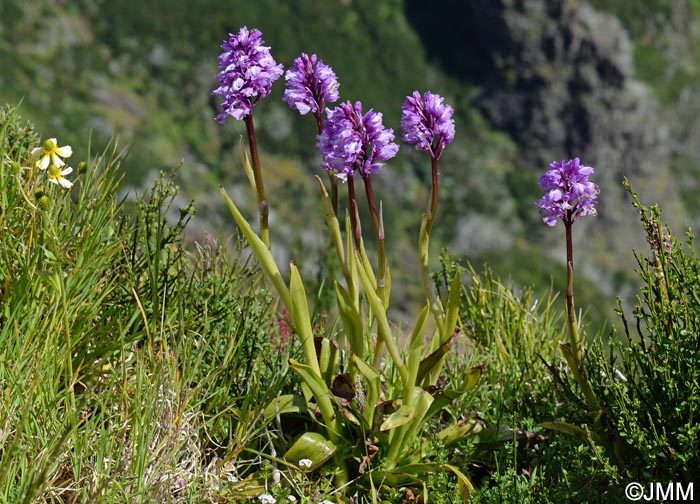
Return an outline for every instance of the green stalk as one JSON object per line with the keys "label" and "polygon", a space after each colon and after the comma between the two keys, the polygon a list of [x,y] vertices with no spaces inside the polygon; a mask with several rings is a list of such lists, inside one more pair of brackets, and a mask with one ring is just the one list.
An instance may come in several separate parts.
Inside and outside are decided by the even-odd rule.
{"label": "green stalk", "polygon": [[[327,170],[327,174],[330,182],[331,190],[331,197],[332,207],[335,215],[338,216],[338,184],[337,179],[335,176],[335,170]],[[322,112],[319,108],[315,114],[319,134],[323,132]]]}
{"label": "green stalk", "polygon": [[257,147],[257,143],[252,113],[244,117],[248,135],[251,158],[253,169],[256,193],[259,207],[260,221],[260,235],[263,242],[269,250],[270,246],[269,229],[268,221],[269,208],[265,193]]}
{"label": "green stalk", "polygon": [[573,254],[572,227],[571,210],[564,221],[566,235],[567,257],[567,285],[565,298],[567,315],[567,323],[569,335],[569,340],[568,349],[563,345],[562,350],[566,359],[574,374],[575,379],[580,386],[589,409],[594,412],[599,410],[600,406],[587,377],[583,365],[583,350],[581,344],[574,304],[573,283]]}
{"label": "green stalk", "polygon": [[386,272],[387,266],[385,250],[385,240],[383,224],[381,217],[377,210],[372,184],[370,175],[363,175],[363,179],[364,183],[371,216],[377,239],[378,249],[378,265],[377,286],[378,294],[381,299],[385,298],[384,293],[386,281]]}
{"label": "green stalk", "polygon": [[360,247],[360,243],[362,236],[361,224],[359,220],[359,213],[355,194],[354,181],[352,177],[349,177],[347,181],[350,212],[351,227],[356,250],[361,251]]}
{"label": "green stalk", "polygon": [[444,311],[439,300],[433,291],[428,268],[429,258],[429,244],[432,228],[437,214],[439,197],[439,182],[438,159],[431,155],[432,186],[429,207],[429,213],[423,215],[421,227],[419,234],[419,257],[423,284],[426,297],[440,333],[444,332]]}
{"label": "green stalk", "polygon": [[438,160],[437,158],[431,156],[432,185],[430,204],[430,208],[429,219],[427,227],[427,233],[430,234],[434,222],[437,214],[439,197],[439,183]]}
{"label": "green stalk", "polygon": [[419,234],[419,242],[418,247],[421,275],[425,296],[436,323],[437,329],[441,335],[444,331],[444,310],[432,287],[430,278],[428,265],[429,259],[429,243],[430,235],[428,229],[431,224],[429,215],[424,213]]}

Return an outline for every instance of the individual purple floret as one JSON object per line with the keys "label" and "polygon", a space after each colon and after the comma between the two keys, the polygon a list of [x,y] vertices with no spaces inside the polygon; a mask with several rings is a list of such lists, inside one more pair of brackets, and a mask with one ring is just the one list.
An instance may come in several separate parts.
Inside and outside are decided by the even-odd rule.
{"label": "individual purple floret", "polygon": [[320,116],[327,103],[332,103],[338,100],[339,95],[338,90],[339,84],[333,70],[314,54],[309,57],[307,54],[303,53],[294,60],[293,66],[287,70],[285,77],[287,84],[283,99],[287,102],[292,109],[296,109],[300,114],[304,115],[311,112]]}
{"label": "individual purple floret", "polygon": [[382,123],[382,114],[375,112],[371,109],[363,115],[361,102],[356,102],[353,106],[349,101],[342,103],[333,109],[327,109],[327,117],[323,123],[323,131],[318,136],[317,145],[321,152],[325,170],[335,170],[336,176],[345,182],[358,170],[364,178],[373,174],[378,174],[384,162],[394,157],[398,151],[399,147],[394,141],[394,134],[393,129],[385,128]]}
{"label": "individual purple floret", "polygon": [[414,91],[412,95],[407,97],[402,106],[402,139],[409,144],[415,145],[418,150],[428,151],[433,159],[439,159],[445,146],[453,141],[455,133],[454,121],[452,118],[454,110],[451,106],[444,104],[444,100],[441,96],[427,91],[422,97],[418,91]]}
{"label": "individual purple floret", "polygon": [[596,184],[588,180],[589,176],[594,173],[594,168],[580,164],[579,158],[575,158],[568,161],[552,162],[549,170],[540,177],[539,184],[545,192],[544,197],[537,202],[544,221],[548,226],[554,226],[559,218],[566,224],[572,224],[579,216],[596,215],[595,205],[599,189]]}
{"label": "individual purple floret", "polygon": [[258,101],[270,94],[272,84],[283,74],[283,66],[275,61],[271,55],[268,47],[263,46],[262,33],[256,29],[249,31],[247,27],[242,27],[237,35],[229,34],[229,39],[220,45],[224,52],[218,57],[220,72],[217,76],[220,86],[211,93],[224,96],[222,107],[223,111],[216,118],[221,123],[225,123],[229,115],[239,120],[250,114]]}

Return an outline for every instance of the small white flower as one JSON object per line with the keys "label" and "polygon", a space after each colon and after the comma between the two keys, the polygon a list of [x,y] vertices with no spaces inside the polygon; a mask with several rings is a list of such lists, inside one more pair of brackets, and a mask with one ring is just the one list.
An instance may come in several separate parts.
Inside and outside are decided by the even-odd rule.
{"label": "small white flower", "polygon": [[289,495],[287,498],[289,502],[296,502],[297,500],[297,498],[293,495]]}
{"label": "small white flower", "polygon": [[304,459],[300,459],[298,462],[299,467],[303,469],[307,469],[311,467],[313,464],[313,462],[309,459],[303,458]]}
{"label": "small white flower", "polygon": [[262,504],[276,504],[276,500],[272,495],[268,494],[262,494],[258,496],[258,498]]}
{"label": "small white flower", "polygon": [[71,188],[73,184],[67,179],[63,176],[70,174],[73,171],[71,167],[68,167],[62,170],[59,166],[55,165],[51,165],[47,173],[50,181],[63,187],[67,189]]}
{"label": "small white flower", "polygon": [[38,147],[32,150],[32,154],[40,157],[36,164],[40,169],[45,170],[51,165],[62,167],[66,163],[60,158],[69,158],[72,154],[72,148],[69,146],[58,147],[56,138],[50,138],[44,142],[43,147]]}

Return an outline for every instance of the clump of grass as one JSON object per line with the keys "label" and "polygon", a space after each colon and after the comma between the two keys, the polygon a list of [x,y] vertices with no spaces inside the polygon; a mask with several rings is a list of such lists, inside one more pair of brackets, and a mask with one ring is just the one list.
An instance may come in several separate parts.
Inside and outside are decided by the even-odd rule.
{"label": "clump of grass", "polygon": [[268,441],[262,434],[266,424],[261,408],[283,387],[286,354],[272,351],[270,333],[273,329],[267,294],[255,287],[258,273],[235,253],[222,253],[219,244],[186,248],[184,231],[193,207],[174,208],[177,188],[164,176],[131,209],[119,198],[121,151],[114,142],[101,153],[87,157],[74,173],[72,190],[48,183],[34,164],[30,150],[40,144],[32,126],[20,122],[15,109],[5,108],[0,116],[0,392],[0,502],[170,502],[217,501],[232,475],[245,471],[244,449],[259,464],[257,453]]}

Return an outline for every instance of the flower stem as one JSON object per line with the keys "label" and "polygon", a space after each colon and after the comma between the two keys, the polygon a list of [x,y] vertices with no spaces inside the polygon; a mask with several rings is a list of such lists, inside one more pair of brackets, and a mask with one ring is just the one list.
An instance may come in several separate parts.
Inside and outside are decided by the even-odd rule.
{"label": "flower stem", "polygon": [[427,233],[430,234],[434,220],[437,214],[439,195],[439,183],[438,160],[436,157],[431,156],[432,176],[432,188],[430,202],[430,209],[429,218],[427,226]]}
{"label": "flower stem", "polygon": [[270,249],[269,228],[268,224],[269,208],[265,193],[260,164],[257,147],[257,143],[252,113],[245,116],[245,122],[249,141],[249,145],[253,169],[256,192],[259,207],[260,221],[260,232],[261,238],[265,245]]}
{"label": "flower stem", "polygon": [[566,263],[567,267],[567,285],[565,295],[568,329],[569,327],[570,343],[573,352],[576,357],[577,361],[580,361],[582,356],[580,346],[578,327],[574,304],[573,279],[573,252],[572,229],[572,223],[566,220],[565,224],[567,257]]}
{"label": "flower stem", "polygon": [[356,250],[361,251],[360,240],[361,242],[362,234],[361,225],[359,219],[359,213],[355,194],[354,181],[352,177],[348,177],[347,183],[348,189],[348,194],[350,210],[350,215],[352,231]]}
{"label": "flower stem", "polygon": [[[328,170],[327,172],[330,183],[331,189],[331,200],[333,209],[336,216],[338,215],[338,183],[335,174],[335,170]],[[323,130],[323,126],[322,117],[320,109],[315,114],[319,134],[321,134]]]}
{"label": "flower stem", "polygon": [[568,349],[564,348],[564,355],[574,374],[574,376],[582,391],[587,404],[591,411],[598,411],[600,408],[598,401],[587,377],[583,364],[583,350],[580,338],[574,303],[573,284],[573,260],[572,217],[569,213],[564,221],[566,236],[567,258],[567,286],[565,296],[569,337]]}
{"label": "flower stem", "polygon": [[423,284],[427,300],[440,332],[443,330],[444,314],[441,304],[432,287],[429,272],[429,246],[431,231],[437,214],[439,195],[439,183],[438,158],[431,155],[432,181],[432,185],[429,206],[429,212],[423,215],[423,221],[419,235],[419,254]]}
{"label": "flower stem", "polygon": [[[363,175],[366,193],[373,224],[377,238],[378,248],[378,269],[377,286],[380,293],[383,293],[386,277],[386,270],[385,239],[383,226],[376,205],[371,179],[370,175]],[[383,295],[379,297],[383,299]]]}

